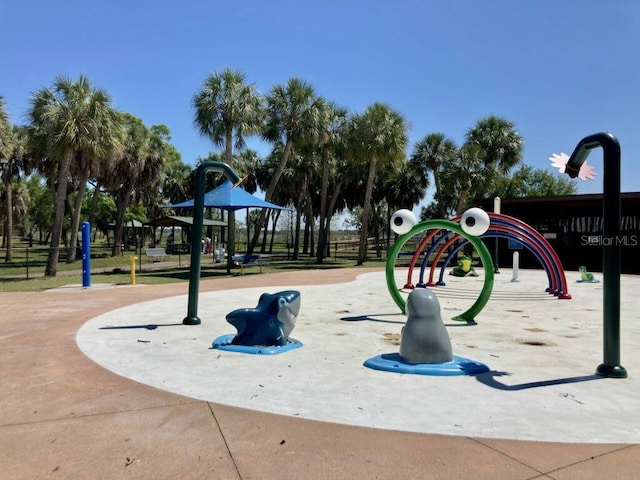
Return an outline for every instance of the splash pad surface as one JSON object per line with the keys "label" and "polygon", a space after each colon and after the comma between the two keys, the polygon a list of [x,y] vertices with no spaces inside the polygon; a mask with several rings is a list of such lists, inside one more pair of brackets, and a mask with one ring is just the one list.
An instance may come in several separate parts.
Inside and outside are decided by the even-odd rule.
{"label": "splash pad surface", "polygon": [[[509,269],[502,269],[490,299],[473,327],[448,320],[474,302],[481,288],[482,278],[448,278],[447,287],[435,289],[442,307],[442,315],[452,341],[454,354],[487,364],[491,371],[474,376],[441,377],[395,374],[364,368],[362,362],[374,356],[398,352],[398,339],[405,319],[386,291],[384,272],[365,273],[351,283],[317,286],[291,286],[302,293],[302,308],[293,335],[305,346],[279,355],[252,355],[210,349],[213,339],[234,331],[224,318],[229,311],[254,303],[261,293],[283,288],[254,288],[202,293],[199,300],[202,326],[182,326],[187,296],[172,297],[114,310],[88,321],[77,333],[77,343],[85,354],[105,368],[130,379],[193,398],[296,417],[386,429],[481,437],[572,442],[640,442],[640,355],[640,311],[635,293],[640,287],[640,276],[622,276],[622,363],[630,373],[628,379],[603,379],[593,374],[602,357],[602,284],[579,284],[573,288],[574,300],[560,301],[544,292],[546,277],[543,271],[520,270],[520,283],[511,283]],[[407,274],[398,270],[399,284]]]}

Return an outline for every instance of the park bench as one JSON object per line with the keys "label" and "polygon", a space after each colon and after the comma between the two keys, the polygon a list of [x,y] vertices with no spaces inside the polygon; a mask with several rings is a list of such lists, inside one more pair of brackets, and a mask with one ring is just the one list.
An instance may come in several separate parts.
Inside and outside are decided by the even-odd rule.
{"label": "park bench", "polygon": [[244,272],[244,268],[259,267],[261,273],[263,272],[262,268],[268,264],[261,255],[257,254],[251,255],[233,255],[232,259],[236,266],[240,267],[241,271],[241,276]]}
{"label": "park bench", "polygon": [[165,260],[168,256],[164,248],[156,247],[154,248],[146,248],[145,251],[146,256],[153,261],[159,260],[157,261]]}

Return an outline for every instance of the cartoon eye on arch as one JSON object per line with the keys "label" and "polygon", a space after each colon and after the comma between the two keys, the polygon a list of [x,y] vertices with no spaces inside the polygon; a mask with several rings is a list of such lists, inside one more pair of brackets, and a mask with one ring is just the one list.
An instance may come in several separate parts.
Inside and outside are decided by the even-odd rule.
{"label": "cartoon eye on arch", "polygon": [[460,220],[461,227],[465,233],[475,236],[479,236],[483,234],[488,230],[490,223],[490,219],[487,213],[483,210],[474,206],[464,212]]}
{"label": "cartoon eye on arch", "polygon": [[390,220],[391,228],[393,232],[399,235],[404,234],[408,232],[416,225],[417,221],[416,217],[411,210],[405,209],[400,209],[393,214]]}

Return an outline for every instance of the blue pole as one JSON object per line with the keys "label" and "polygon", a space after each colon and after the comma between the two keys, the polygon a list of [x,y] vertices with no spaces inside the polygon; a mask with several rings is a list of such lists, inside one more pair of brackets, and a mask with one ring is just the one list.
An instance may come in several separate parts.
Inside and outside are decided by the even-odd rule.
{"label": "blue pole", "polygon": [[82,224],[82,275],[83,287],[90,287],[91,282],[90,273],[90,223],[85,220]]}

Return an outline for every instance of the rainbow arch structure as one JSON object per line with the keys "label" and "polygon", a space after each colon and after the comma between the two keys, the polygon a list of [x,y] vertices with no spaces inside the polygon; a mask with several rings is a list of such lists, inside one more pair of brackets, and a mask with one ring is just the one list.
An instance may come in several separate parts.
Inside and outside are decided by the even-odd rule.
{"label": "rainbow arch structure", "polygon": [[[533,253],[541,263],[547,275],[548,281],[547,292],[556,296],[560,299],[571,299],[565,275],[559,257],[547,240],[537,231],[521,220],[503,214],[489,213],[490,223],[488,230],[479,238],[507,238],[517,241]],[[409,266],[405,288],[410,289],[444,285],[443,279],[445,270],[450,261],[456,257],[456,253],[468,243],[468,239],[451,230],[435,229],[429,232],[416,248]],[[419,282],[414,286],[411,281],[416,264],[426,246],[433,238],[433,242],[422,259],[420,269]],[[438,282],[434,282],[434,274],[441,256],[453,245],[454,246],[445,259],[441,267]],[[429,277],[426,283],[424,277],[429,264],[429,259],[435,254],[429,270]],[[460,217],[455,217],[451,222],[459,222]]]}

